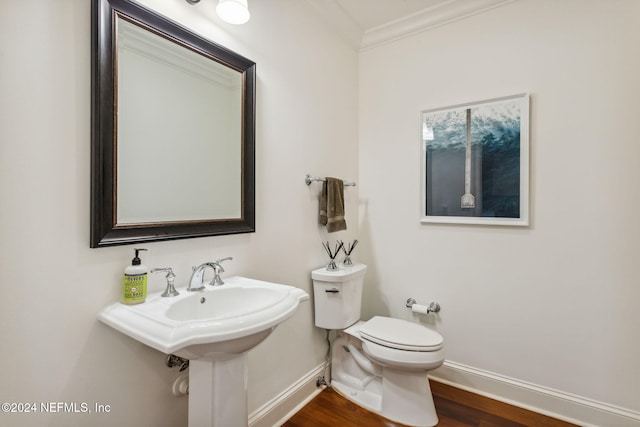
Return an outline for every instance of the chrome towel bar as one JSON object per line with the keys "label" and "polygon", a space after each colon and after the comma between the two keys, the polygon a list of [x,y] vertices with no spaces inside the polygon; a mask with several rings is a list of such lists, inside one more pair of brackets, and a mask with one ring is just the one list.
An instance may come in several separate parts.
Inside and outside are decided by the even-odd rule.
{"label": "chrome towel bar", "polygon": [[[324,178],[318,177],[314,177],[308,174],[305,177],[305,181],[306,185],[310,185],[313,181],[323,182],[327,180]],[[346,186],[351,186],[355,187],[357,183],[348,181],[343,181],[345,187]]]}

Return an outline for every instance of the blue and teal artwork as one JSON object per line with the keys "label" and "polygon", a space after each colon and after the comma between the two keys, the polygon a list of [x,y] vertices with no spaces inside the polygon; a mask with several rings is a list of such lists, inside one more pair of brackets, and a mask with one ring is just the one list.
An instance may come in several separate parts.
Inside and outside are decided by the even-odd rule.
{"label": "blue and teal artwork", "polygon": [[423,112],[423,137],[425,161],[425,212],[427,216],[448,217],[521,218],[521,141],[523,125],[523,99],[522,96]]}

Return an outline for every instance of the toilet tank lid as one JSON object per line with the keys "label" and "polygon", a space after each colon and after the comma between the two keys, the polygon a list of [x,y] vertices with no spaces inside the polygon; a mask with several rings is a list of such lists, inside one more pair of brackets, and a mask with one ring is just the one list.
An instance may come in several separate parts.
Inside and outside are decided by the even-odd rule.
{"label": "toilet tank lid", "polygon": [[379,316],[375,316],[360,327],[360,334],[362,338],[381,345],[404,350],[419,351],[435,351],[442,347],[443,343],[443,337],[437,332],[425,326],[404,320]]}
{"label": "toilet tank lid", "polygon": [[320,280],[328,282],[341,282],[353,279],[362,276],[366,273],[367,267],[366,265],[357,263],[350,266],[341,266],[336,270],[328,270],[324,267],[312,271],[311,275],[313,280]]}

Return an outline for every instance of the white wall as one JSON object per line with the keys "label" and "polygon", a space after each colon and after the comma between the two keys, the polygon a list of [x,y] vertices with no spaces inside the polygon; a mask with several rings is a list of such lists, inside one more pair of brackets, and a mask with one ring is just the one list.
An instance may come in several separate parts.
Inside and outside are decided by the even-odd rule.
{"label": "white wall", "polygon": [[[640,251],[640,167],[640,119],[640,54],[640,3],[633,0],[523,0],[361,53],[360,60],[360,230],[370,270],[367,277],[366,314],[383,313],[414,320],[403,303],[410,296],[421,302],[439,301],[443,308],[433,324],[444,336],[448,360],[481,370],[640,413],[640,319],[637,262]],[[420,224],[420,110],[521,93],[531,94],[531,226],[526,228]]]}
{"label": "white wall", "polygon": [[[640,108],[635,98],[640,91],[639,3],[632,0],[525,0],[356,55],[320,24],[303,3],[296,0],[264,0],[251,2],[252,20],[239,28],[220,23],[206,2],[192,8],[182,0],[143,0],[145,4],[257,62],[257,233],[148,244],[144,259],[149,266],[171,265],[183,284],[192,264],[232,255],[227,272],[291,284],[311,292],[309,271],[325,262],[319,240],[360,238],[359,258],[369,264],[364,316],[377,313],[412,319],[402,303],[411,295],[421,301],[438,300],[444,308],[434,325],[446,338],[448,360],[635,411],[640,411],[640,345],[638,341],[640,289],[637,285],[635,262],[640,251],[638,143]],[[86,402],[112,405],[110,414],[0,414],[0,425],[127,425],[186,426],[186,399],[171,396],[170,386],[177,373],[164,367],[164,355],[111,330],[95,320],[100,309],[119,298],[122,269],[131,259],[131,246],[89,250],[90,104],[90,5],[84,0],[0,1],[0,324],[2,380],[0,400],[20,402]],[[420,110],[516,93],[531,93],[531,228],[419,225]],[[325,350],[322,332],[314,329],[311,303],[305,303],[297,314],[250,354],[249,411],[257,409],[322,362]],[[304,173],[339,176],[359,183],[346,191],[349,231],[329,236],[316,225],[318,184],[303,185]],[[151,291],[163,288],[163,276],[152,277]]]}
{"label": "white wall", "polygon": [[[132,257],[132,246],[89,249],[90,137],[90,2],[86,0],[5,0],[0,3],[0,325],[1,402],[86,402],[112,405],[110,414],[0,414],[0,425],[95,426],[131,425],[176,427],[187,425],[187,399],[172,397],[170,387],[178,372],[164,367],[165,356],[97,322],[98,311],[121,297],[121,273]],[[357,54],[322,26],[299,0],[264,0],[251,2],[252,20],[241,28],[223,24],[214,17],[212,1],[190,6],[183,0],[144,0],[145,4],[257,62],[257,126],[256,233],[147,244],[143,259],[148,266],[173,266],[183,288],[192,265],[225,256],[235,257],[225,267],[228,275],[238,274],[294,285],[311,292],[310,270],[326,262],[320,240],[351,239],[358,233],[357,188],[347,190],[347,231],[328,236],[317,224],[319,184],[304,185],[305,173],[357,180]],[[249,410],[250,414],[322,363],[325,354],[324,333],[314,328],[310,301],[249,354]],[[151,277],[151,292],[164,288],[163,276]]]}

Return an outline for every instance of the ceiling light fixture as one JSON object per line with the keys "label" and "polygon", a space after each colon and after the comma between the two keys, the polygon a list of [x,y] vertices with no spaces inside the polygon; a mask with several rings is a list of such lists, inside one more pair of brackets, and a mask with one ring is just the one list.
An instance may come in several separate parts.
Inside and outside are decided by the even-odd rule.
{"label": "ceiling light fixture", "polygon": [[[238,25],[245,24],[250,18],[250,14],[248,8],[247,0],[219,0],[218,6],[216,8],[217,15],[224,21],[231,24]],[[185,0],[190,4],[195,4],[200,2],[200,0]]]}

